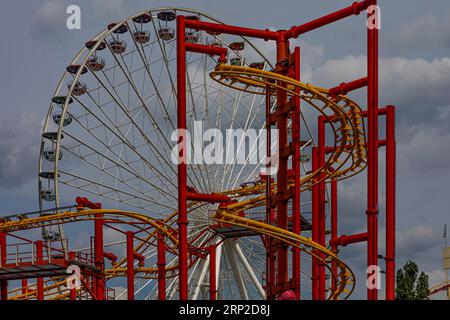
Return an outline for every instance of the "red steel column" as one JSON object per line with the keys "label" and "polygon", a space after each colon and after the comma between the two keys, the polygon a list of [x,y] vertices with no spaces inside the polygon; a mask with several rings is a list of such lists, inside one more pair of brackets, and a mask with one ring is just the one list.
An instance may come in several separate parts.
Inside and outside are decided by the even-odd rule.
{"label": "red steel column", "polygon": [[[39,240],[35,242],[36,252],[36,264],[43,264],[43,240]],[[42,277],[38,277],[36,281],[37,281],[37,300],[41,301],[44,300],[44,280]]]}
{"label": "red steel column", "polygon": [[157,255],[158,263],[157,261],[158,269],[158,294],[159,300],[166,300],[166,265],[165,248],[164,237],[165,236],[160,233],[159,232],[158,237],[157,247],[158,257]]}
{"label": "red steel column", "polygon": [[[319,242],[319,194],[318,185],[314,184],[312,188],[312,240],[315,242]],[[313,257],[312,260],[312,300],[319,300],[319,263],[317,259]],[[312,151],[312,172],[315,172],[318,168],[318,148],[313,146]],[[312,251],[317,254],[316,250]]]}
{"label": "red steel column", "polygon": [[284,32],[291,38],[296,38],[300,35],[338,21],[344,19],[353,15],[357,15],[368,7],[372,4],[377,2],[374,0],[366,0],[359,2],[355,2],[351,5],[345,8],[311,21],[299,26],[295,26]]}
{"label": "red steel column", "polygon": [[26,294],[27,293],[28,281],[27,279],[22,279],[21,281],[22,291],[21,289],[22,293],[22,294]]}
{"label": "red steel column", "polygon": [[95,266],[101,271],[99,275],[95,277],[95,294],[97,300],[105,300],[105,292],[106,292],[105,288],[104,267],[104,258],[103,235],[103,228],[104,222],[102,214],[95,214],[94,227],[94,255],[95,253],[94,260]]}
{"label": "red steel column", "polygon": [[[338,222],[337,189],[337,182],[334,178],[331,182],[331,210],[330,214],[331,226],[331,239],[336,239],[338,234]],[[336,275],[338,271],[336,262],[332,262],[332,272]],[[333,279],[332,284],[333,289],[337,288],[336,287],[336,283],[335,279]],[[337,247],[332,248],[333,251],[337,251]]]}
{"label": "red steel column", "polygon": [[[179,157],[181,160],[178,166],[178,213],[179,239],[179,296],[180,300],[188,300],[188,251],[187,228],[188,223],[187,216],[187,170],[185,158],[186,154],[186,137],[180,137],[178,143],[182,150],[179,150]],[[177,19],[177,122],[178,130],[186,130],[186,62],[185,39],[185,20],[184,16],[178,16]]]}
{"label": "red steel column", "polygon": [[[319,222],[318,231],[318,243],[323,246],[326,246],[325,241],[326,226],[325,203],[325,198],[326,188],[324,179],[326,174],[321,173],[319,176],[320,181],[318,185],[318,224]],[[325,116],[319,116],[318,119],[318,168],[322,168],[325,164]],[[319,300],[325,300],[326,271],[323,263],[319,262]],[[323,256],[321,253],[321,259]]]}
{"label": "red steel column", "polygon": [[[280,156],[277,177],[277,227],[287,230],[288,228],[288,202],[289,200],[286,196],[288,192],[288,156],[284,156]],[[277,294],[285,290],[289,280],[288,265],[288,245],[280,242],[277,251]],[[277,118],[276,122],[279,135],[278,141],[280,154],[281,155],[283,150],[289,147],[288,136],[288,114],[280,114]],[[282,69],[283,68],[282,64],[288,61],[289,42],[284,37],[284,33],[279,33],[279,37],[277,41],[277,67]],[[286,91],[279,89],[277,93],[277,109],[284,108],[287,103],[287,96]]]}
{"label": "red steel column", "polygon": [[0,280],[0,300],[7,300],[8,298],[8,281],[6,280]]}
{"label": "red steel column", "polygon": [[386,147],[386,252],[385,256],[386,264],[386,300],[395,300],[395,240],[396,218],[396,149],[395,126],[395,106],[388,106],[386,116],[386,138],[387,142]]}
{"label": "red steel column", "polygon": [[[6,234],[4,233],[0,233],[0,264],[2,267],[6,264],[7,250]],[[8,281],[6,280],[0,280],[0,300],[7,300],[8,296]]]}
{"label": "red steel column", "polygon": [[[293,216],[293,232],[300,235],[301,230],[300,183],[301,168],[300,159],[301,154],[300,149],[301,134],[300,131],[300,98],[296,96],[294,101],[295,103],[295,109],[293,113],[292,120],[293,135],[292,139],[294,147],[294,153],[292,159],[295,183],[294,181],[294,192],[292,216]],[[300,257],[300,250],[297,246],[293,248],[292,263],[292,270],[293,288],[297,299],[300,299],[301,288],[300,277],[301,264]],[[300,48],[295,46],[294,53],[295,80],[300,81]],[[297,89],[298,94],[301,89]]]}
{"label": "red steel column", "polygon": [[[368,233],[367,262],[368,266],[378,266],[378,214],[379,210],[378,205],[378,30],[375,28],[368,28],[367,34],[368,42],[368,134],[368,162],[367,185],[367,229]],[[368,300],[377,300],[379,291],[375,288],[367,288]],[[368,11],[368,19],[372,13]],[[377,1],[373,1],[375,5]]]}
{"label": "red steel column", "polygon": [[210,300],[216,300],[217,298],[217,294],[216,273],[216,247],[215,245],[211,245],[210,247],[209,245],[210,266],[210,271],[209,275],[210,281]]}
{"label": "red steel column", "polygon": [[134,234],[131,230],[126,232],[127,262],[127,292],[128,300],[134,300],[134,248],[133,244]]}

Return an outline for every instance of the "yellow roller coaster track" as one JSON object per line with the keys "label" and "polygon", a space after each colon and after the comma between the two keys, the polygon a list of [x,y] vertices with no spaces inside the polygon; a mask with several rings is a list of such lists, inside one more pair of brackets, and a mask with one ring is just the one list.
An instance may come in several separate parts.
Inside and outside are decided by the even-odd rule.
{"label": "yellow roller coaster track", "polygon": [[[313,172],[301,178],[302,191],[322,181],[340,180],[348,178],[362,171],[366,166],[365,130],[360,107],[346,96],[331,97],[326,89],[305,84],[277,73],[251,68],[220,64],[209,74],[213,79],[232,88],[256,94],[264,94],[267,89],[272,92],[278,89],[286,90],[289,96],[297,96],[327,118],[334,135],[334,145],[324,165]],[[347,299],[353,291],[355,280],[352,270],[329,249],[307,238],[265,223],[239,216],[238,213],[252,208],[266,206],[265,182],[260,182],[250,186],[244,186],[238,189],[226,191],[219,193],[235,198],[254,196],[223,208],[219,208],[211,217],[214,221],[245,227],[259,234],[270,237],[299,248],[325,265],[328,269],[336,285],[329,289],[329,299]],[[176,228],[172,228],[178,212],[173,212],[164,220],[156,220],[144,214],[115,210],[104,209],[60,213],[33,218],[0,222],[0,232],[7,232],[96,219],[96,214],[101,214],[105,222],[126,223],[141,226],[144,231],[149,225],[155,229],[151,232],[147,231],[147,237],[135,247],[135,252],[142,252],[148,245],[148,241],[155,238],[161,232],[169,241],[168,247],[175,252],[178,244]],[[62,278],[54,278],[46,281],[45,291],[50,299],[67,299],[69,295],[67,290],[61,289],[66,283]],[[126,261],[125,257],[121,261],[104,272],[107,278],[126,275],[126,269],[123,265]],[[20,288],[9,292],[14,295],[9,299],[26,299],[36,295],[36,289],[31,284],[23,295]],[[136,268],[136,273],[142,273],[151,279],[158,272],[157,268],[141,268]],[[335,263],[339,271],[335,274],[331,268],[331,263]],[[193,202],[188,205],[193,211],[199,203]],[[176,271],[177,265],[167,267],[167,271]],[[276,182],[272,191],[276,193]]]}

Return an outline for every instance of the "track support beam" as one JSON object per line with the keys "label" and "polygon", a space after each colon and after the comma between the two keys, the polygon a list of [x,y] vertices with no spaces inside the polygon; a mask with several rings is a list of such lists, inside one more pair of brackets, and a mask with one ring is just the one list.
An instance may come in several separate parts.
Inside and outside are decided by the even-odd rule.
{"label": "track support beam", "polygon": [[385,286],[386,292],[386,300],[395,300],[395,240],[396,218],[396,148],[395,125],[395,106],[388,106],[386,116],[386,167],[386,252],[385,256],[386,266],[386,282]]}
{"label": "track support beam", "polygon": [[166,256],[165,250],[164,235],[160,233],[158,235],[157,250],[158,258],[157,256],[158,261],[157,266],[158,264],[158,294],[159,300],[166,300]]}
{"label": "track support beam", "polygon": [[[36,258],[36,263],[37,265],[42,264],[44,263],[43,256],[43,240],[39,240],[35,242]],[[37,300],[42,301],[44,300],[44,280],[42,277],[38,277],[36,281],[38,282],[36,283],[37,289]]]}
{"label": "track support beam", "polygon": [[[0,235],[0,267],[6,264],[7,254],[7,246],[6,233],[1,232]],[[7,300],[8,298],[8,281],[6,280],[0,280],[0,300]]]}

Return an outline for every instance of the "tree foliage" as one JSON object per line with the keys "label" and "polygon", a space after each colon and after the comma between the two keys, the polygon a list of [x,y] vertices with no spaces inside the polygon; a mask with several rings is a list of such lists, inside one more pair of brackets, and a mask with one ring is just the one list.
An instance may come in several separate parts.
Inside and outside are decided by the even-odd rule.
{"label": "tree foliage", "polygon": [[429,280],[427,275],[423,272],[419,273],[418,267],[416,263],[412,261],[408,261],[403,268],[397,271],[397,275],[396,298],[399,300],[424,300],[428,298],[430,292],[429,287]]}

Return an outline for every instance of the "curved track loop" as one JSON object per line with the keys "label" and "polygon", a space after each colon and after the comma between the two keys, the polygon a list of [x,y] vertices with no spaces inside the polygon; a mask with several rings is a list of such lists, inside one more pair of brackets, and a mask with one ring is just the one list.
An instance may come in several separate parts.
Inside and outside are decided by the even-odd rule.
{"label": "curved track loop", "polygon": [[[211,218],[221,222],[243,226],[258,233],[269,236],[297,247],[306,253],[320,260],[330,271],[337,284],[336,289],[329,294],[329,299],[347,298],[353,290],[352,286],[349,290],[348,286],[354,283],[354,276],[350,269],[329,250],[313,242],[309,239],[299,236],[287,231],[252,220],[239,217],[234,214],[247,209],[265,205],[265,194],[218,210]],[[156,239],[157,234],[161,233],[169,240],[167,244],[169,250],[176,254],[177,238],[177,231],[172,226],[176,212],[172,213],[167,219],[161,221],[151,218],[147,215],[117,210],[88,210],[73,212],[67,212],[33,218],[1,222],[0,227],[0,232],[9,232],[37,228],[54,225],[92,220],[96,220],[99,213],[106,223],[123,223],[132,225],[148,234],[136,248],[135,252],[143,251],[152,239]],[[66,279],[54,278],[46,282],[45,289],[46,295],[52,299],[67,299],[70,291],[62,288],[66,285]],[[244,188],[225,192],[234,198],[252,194],[257,194],[264,190],[264,184],[259,184],[252,188]],[[126,275],[126,268],[121,266],[126,258],[110,269],[105,270],[106,279]],[[155,277],[158,272],[157,267],[139,267],[134,270],[138,277],[150,279]],[[18,290],[10,299],[15,300],[28,299],[36,295],[36,290],[31,284],[25,294]],[[167,266],[166,271],[171,277],[176,276],[177,265]],[[338,265],[340,270],[338,274],[333,274],[328,264],[333,261]],[[319,252],[327,258],[320,258]],[[150,225],[153,229],[147,229]]]}
{"label": "curved track loop", "polygon": [[290,97],[297,96],[327,119],[334,136],[334,143],[324,165],[308,175],[301,178],[301,184],[304,190],[324,180],[328,182],[332,179],[341,180],[354,175],[365,169],[366,163],[365,129],[361,114],[362,110],[358,105],[346,96],[340,95],[334,97],[330,96],[328,90],[308,84],[304,84],[289,77],[277,73],[254,68],[218,64],[215,70],[210,73],[211,78],[226,86],[242,91],[257,94],[265,94],[268,87],[272,93],[279,89],[285,90]]}

